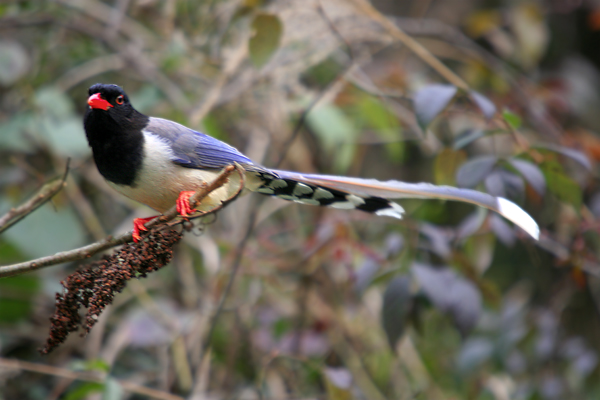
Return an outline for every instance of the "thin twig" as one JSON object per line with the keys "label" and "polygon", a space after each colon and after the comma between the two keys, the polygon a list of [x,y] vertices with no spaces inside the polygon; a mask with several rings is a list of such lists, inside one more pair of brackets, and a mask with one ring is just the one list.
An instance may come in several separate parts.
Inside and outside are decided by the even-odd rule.
{"label": "thin twig", "polygon": [[[39,373],[68,379],[85,381],[90,382],[105,383],[105,378],[97,376],[89,372],[78,372],[53,366],[12,359],[0,358],[0,367]],[[182,397],[158,390],[139,385],[129,381],[121,380],[117,380],[120,386],[127,391],[151,398],[163,400],[183,400]]]}
{"label": "thin twig", "polygon": [[216,79],[215,83],[209,90],[203,100],[193,108],[189,114],[189,119],[192,125],[197,125],[210,111],[215,105],[219,99],[223,88],[229,79],[237,70],[245,59],[248,53],[248,48],[246,40],[242,40],[240,45],[235,49],[233,50],[225,64],[221,73]]}
{"label": "thin twig", "polygon": [[402,30],[389,19],[374,8],[371,3],[365,0],[353,0],[354,4],[364,13],[377,22],[394,38],[401,42],[422,60],[441,75],[449,82],[458,88],[465,91],[469,90],[468,84],[434,56],[428,50]]}
{"label": "thin twig", "polygon": [[64,173],[62,177],[49,182],[43,185],[41,189],[32,197],[20,206],[13,208],[7,212],[4,216],[0,217],[0,234],[27,216],[49,200],[61,190],[65,186],[68,173],[70,160],[69,159]]}
{"label": "thin twig", "polygon": [[[49,256],[16,264],[0,267],[0,278],[12,276],[50,266],[67,262],[85,259],[101,251],[123,244],[133,241],[131,232],[125,234],[115,237],[109,236],[95,243],[75,249],[62,252]],[[214,190],[224,185],[233,171],[236,170],[240,175],[240,187],[236,193],[220,205],[209,211],[199,213],[192,216],[192,218],[203,216],[217,211],[230,202],[241,193],[242,187],[244,184],[244,170],[240,165],[230,166],[223,169],[219,176],[208,184],[202,185],[190,198],[190,204],[192,208]],[[160,224],[165,224],[178,216],[177,210],[174,206],[165,213],[165,214],[154,219],[144,225],[148,228],[154,227]]]}

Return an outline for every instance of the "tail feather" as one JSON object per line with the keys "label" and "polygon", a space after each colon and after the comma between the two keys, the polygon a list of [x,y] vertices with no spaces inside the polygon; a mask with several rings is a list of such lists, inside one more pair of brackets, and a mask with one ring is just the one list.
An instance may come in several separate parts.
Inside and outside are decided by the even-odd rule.
{"label": "tail feather", "polygon": [[285,199],[307,204],[319,205],[345,209],[357,209],[383,216],[401,218],[404,211],[401,206],[389,200],[404,198],[435,198],[467,202],[487,208],[498,213],[520,227],[535,239],[539,239],[539,227],[532,217],[517,205],[509,200],[474,190],[443,186],[438,186],[426,183],[408,183],[397,181],[380,181],[372,179],[366,179],[324,175],[306,174],[286,171],[272,170],[272,175],[261,175],[264,183],[257,191],[264,194],[276,196]]}
{"label": "tail feather", "polygon": [[256,192],[267,195],[275,196],[282,199],[304,204],[330,207],[340,209],[356,209],[382,216],[386,216],[401,219],[404,209],[396,203],[380,197],[374,196],[363,196],[357,195],[349,191],[344,191],[304,182],[294,179],[288,179],[282,176],[278,177],[269,175],[261,175],[264,184],[255,190]]}

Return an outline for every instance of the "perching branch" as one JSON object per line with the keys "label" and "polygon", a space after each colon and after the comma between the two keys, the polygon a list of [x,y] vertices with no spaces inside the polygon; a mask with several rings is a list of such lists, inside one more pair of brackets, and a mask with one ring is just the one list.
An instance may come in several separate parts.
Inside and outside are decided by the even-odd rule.
{"label": "perching branch", "polygon": [[[85,259],[104,250],[133,241],[132,232],[127,233],[116,237],[109,236],[95,243],[75,249],[57,253],[53,255],[11,265],[4,266],[0,266],[0,278],[12,276],[50,266],[67,262]],[[235,169],[240,176],[240,185],[237,191],[220,205],[211,210],[194,214],[191,218],[196,218],[210,214],[220,210],[227,204],[234,200],[240,194],[244,187],[245,183],[244,175],[245,171],[239,164],[228,166],[211,182],[200,187],[190,198],[190,206],[193,208],[205,198],[208,194],[224,185]],[[162,226],[175,225],[168,223],[179,217],[175,205],[164,214],[154,219],[144,225],[148,228]]]}
{"label": "perching branch", "polygon": [[0,234],[27,216],[49,200],[61,190],[66,184],[66,180],[69,169],[69,162],[68,162],[64,173],[62,177],[53,180],[43,185],[38,192],[23,204],[15,208],[13,208],[0,218]]}

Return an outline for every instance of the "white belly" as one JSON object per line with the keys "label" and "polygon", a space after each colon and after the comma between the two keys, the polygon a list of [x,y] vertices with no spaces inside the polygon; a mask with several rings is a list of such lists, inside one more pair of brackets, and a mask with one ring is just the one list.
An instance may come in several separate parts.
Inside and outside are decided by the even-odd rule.
{"label": "white belly", "polygon": [[[137,175],[133,186],[119,185],[108,181],[109,185],[122,194],[134,200],[144,204],[162,213],[174,206],[181,191],[196,190],[205,182],[211,182],[218,175],[219,171],[188,168],[181,167],[171,161],[172,151],[167,143],[155,135],[144,133],[145,137],[143,163]],[[224,200],[232,196],[239,187],[239,176],[234,173],[230,178],[228,183],[209,194],[196,209],[206,211],[220,204]],[[251,190],[259,183],[246,173],[247,188]]]}

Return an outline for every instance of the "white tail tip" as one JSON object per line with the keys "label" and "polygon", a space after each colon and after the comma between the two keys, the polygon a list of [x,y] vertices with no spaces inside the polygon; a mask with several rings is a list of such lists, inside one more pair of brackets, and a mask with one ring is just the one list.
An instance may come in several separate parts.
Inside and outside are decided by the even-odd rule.
{"label": "white tail tip", "polygon": [[498,212],[503,216],[518,226],[535,239],[539,241],[539,228],[537,224],[530,215],[514,203],[504,198],[497,198],[498,206]]}

